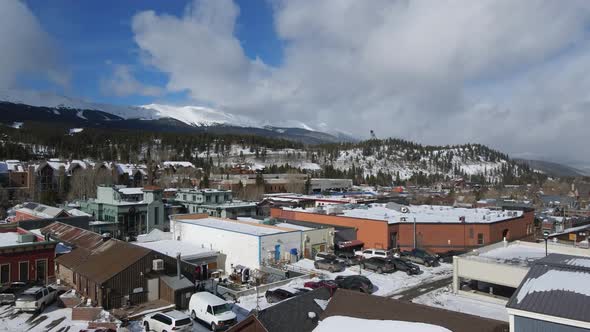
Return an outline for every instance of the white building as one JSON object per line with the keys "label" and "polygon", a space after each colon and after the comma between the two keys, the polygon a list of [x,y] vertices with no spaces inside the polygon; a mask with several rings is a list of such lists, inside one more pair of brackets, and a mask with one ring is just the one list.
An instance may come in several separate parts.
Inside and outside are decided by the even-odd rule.
{"label": "white building", "polygon": [[231,271],[232,266],[241,265],[253,268],[258,268],[263,265],[280,261],[287,261],[291,259],[291,252],[294,248],[300,255],[302,248],[302,230],[279,227],[251,222],[210,217],[204,214],[171,215],[171,231],[175,240],[191,242],[196,245],[219,250],[222,262],[219,267],[225,267],[226,272]]}
{"label": "white building", "polygon": [[[462,295],[475,297],[484,296],[489,299],[493,296],[499,303],[506,303],[511,295],[495,294],[495,288],[516,289],[521,283],[534,263],[546,256],[545,244],[520,241],[513,242],[501,242],[474,250],[469,253],[462,255],[453,258],[453,291]],[[563,254],[590,257],[590,250],[553,243],[548,243],[547,254]],[[466,281],[476,281],[480,284],[487,285],[485,291],[481,289],[466,291],[461,289],[461,284]]]}

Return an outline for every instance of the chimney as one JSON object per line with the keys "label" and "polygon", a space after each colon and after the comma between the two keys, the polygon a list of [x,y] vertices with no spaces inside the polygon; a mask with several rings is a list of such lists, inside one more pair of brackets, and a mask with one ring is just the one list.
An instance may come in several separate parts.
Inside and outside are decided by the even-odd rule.
{"label": "chimney", "polygon": [[181,254],[179,251],[176,256],[177,266],[177,276],[179,280],[182,279],[181,268]]}

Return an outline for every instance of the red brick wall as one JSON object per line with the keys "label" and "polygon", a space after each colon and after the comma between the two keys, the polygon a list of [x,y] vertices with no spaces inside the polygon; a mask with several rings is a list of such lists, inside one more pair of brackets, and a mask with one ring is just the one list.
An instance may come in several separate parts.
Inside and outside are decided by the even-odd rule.
{"label": "red brick wall", "polygon": [[55,254],[55,246],[50,249],[46,249],[13,253],[4,253],[0,255],[0,264],[11,264],[10,270],[11,276],[10,282],[19,281],[19,262],[24,261],[29,261],[29,281],[36,281],[36,260],[43,259],[47,259],[47,278],[50,279],[55,276],[54,260]]}
{"label": "red brick wall", "polygon": [[[416,238],[418,246],[438,253],[453,250],[466,250],[498,242],[503,240],[503,230],[508,229],[508,240],[514,240],[521,239],[527,236],[527,225],[534,224],[534,212],[526,212],[523,216],[506,221],[490,224],[430,223],[416,223]],[[271,216],[278,218],[311,222],[322,224],[337,225],[357,228],[357,239],[365,242],[365,248],[388,248],[393,245],[390,242],[390,234],[397,231],[397,245],[403,250],[408,250],[414,246],[414,225],[410,222],[389,225],[385,222],[367,219],[363,219],[283,210],[276,208],[271,208]],[[483,234],[483,244],[478,244],[478,237],[479,233]]]}
{"label": "red brick wall", "polygon": [[25,213],[17,210],[15,214],[15,219],[14,217],[13,221],[30,220],[34,220],[41,219],[41,218]]}
{"label": "red brick wall", "polygon": [[349,227],[353,227],[357,229],[357,239],[364,242],[366,248],[386,248],[390,245],[388,239],[389,235],[387,222],[367,219],[352,218],[348,217],[327,215],[293,211],[288,211],[275,208],[271,208],[271,216],[277,218],[310,222],[329,225],[333,225]]}

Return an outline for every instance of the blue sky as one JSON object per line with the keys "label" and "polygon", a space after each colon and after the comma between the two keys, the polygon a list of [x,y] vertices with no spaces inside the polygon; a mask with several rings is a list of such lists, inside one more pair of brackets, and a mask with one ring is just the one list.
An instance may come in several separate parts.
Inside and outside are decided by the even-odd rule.
{"label": "blue sky", "polygon": [[[187,102],[186,93],[167,93],[163,96],[155,97],[133,95],[127,96],[118,96],[100,91],[99,82],[111,74],[114,64],[130,65],[136,78],[143,83],[164,87],[168,79],[167,75],[154,68],[142,64],[139,55],[140,51],[134,41],[131,25],[132,17],[139,12],[150,10],[175,16],[181,16],[190,0],[157,0],[123,1],[112,0],[88,1],[54,0],[49,1],[27,0],[26,3],[40,22],[44,30],[50,34],[58,46],[60,60],[70,75],[70,83],[66,88],[33,74],[23,75],[20,81],[24,88],[55,91],[70,96],[80,97],[94,101],[118,104],[145,104],[153,101],[175,103]],[[259,57],[270,65],[279,65],[282,57],[282,46],[275,33],[273,25],[272,9],[267,0],[241,0],[236,2],[241,9],[236,24],[235,34],[240,41],[246,55],[252,59]]]}
{"label": "blue sky", "polygon": [[590,57],[590,1],[515,0],[369,0],[181,0],[96,1],[58,0],[0,0],[0,45],[9,45],[0,57],[0,90],[18,88],[57,92],[66,96],[98,102],[127,105],[166,104],[181,112],[177,106],[204,106],[237,116],[279,126],[299,126],[328,132],[341,131],[365,138],[372,129],[381,137],[399,137],[427,144],[483,143],[516,156],[556,160],[590,160],[587,129],[581,124],[589,123]]}

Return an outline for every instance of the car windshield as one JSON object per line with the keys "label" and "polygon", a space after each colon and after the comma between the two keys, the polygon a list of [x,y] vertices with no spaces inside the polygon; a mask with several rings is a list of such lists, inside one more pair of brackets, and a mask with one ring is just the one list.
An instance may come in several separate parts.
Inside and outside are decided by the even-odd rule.
{"label": "car windshield", "polygon": [[219,315],[232,310],[228,303],[216,306],[213,306],[213,310],[215,315]]}
{"label": "car windshield", "polygon": [[190,325],[191,323],[191,322],[190,318],[187,318],[183,319],[177,320],[175,326],[179,326]]}

